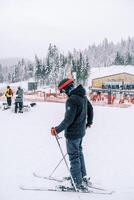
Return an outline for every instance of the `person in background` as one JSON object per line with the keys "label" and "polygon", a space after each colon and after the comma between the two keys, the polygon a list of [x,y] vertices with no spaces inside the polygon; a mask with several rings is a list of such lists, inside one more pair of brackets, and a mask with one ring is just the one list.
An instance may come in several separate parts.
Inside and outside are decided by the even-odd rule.
{"label": "person in background", "polygon": [[65,130],[66,145],[70,163],[70,172],[76,187],[79,190],[88,190],[89,179],[87,178],[86,165],[85,167],[84,155],[82,149],[82,144],[83,138],[86,132],[86,128],[91,126],[92,125],[93,117],[93,108],[91,104],[88,100],[86,96],[86,92],[82,85],[80,85],[75,88],[73,80],[69,79],[63,79],[60,83],[58,87],[60,91],[60,93],[65,93],[68,97],[67,101],[66,102],[66,109],[65,116],[62,122],[57,126],[51,128],[51,133],[54,137],[55,136],[59,133]]}
{"label": "person in background", "polygon": [[7,86],[7,88],[5,92],[5,95],[7,99],[7,103],[8,107],[10,107],[12,103],[13,92],[11,88],[9,87],[11,86]]}
{"label": "person in background", "polygon": [[[23,89],[19,86],[16,92],[15,105],[15,113],[20,112],[18,113],[23,113]],[[18,110],[19,107],[19,112]]]}

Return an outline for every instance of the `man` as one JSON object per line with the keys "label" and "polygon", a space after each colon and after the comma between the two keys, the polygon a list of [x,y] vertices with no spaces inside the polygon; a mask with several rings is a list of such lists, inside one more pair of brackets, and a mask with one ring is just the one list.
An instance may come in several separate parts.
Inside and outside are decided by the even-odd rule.
{"label": "man", "polygon": [[19,85],[17,92],[16,93],[15,106],[15,112],[16,114],[19,107],[19,113],[23,113],[23,109],[22,111],[23,105],[23,90]]}
{"label": "man", "polygon": [[84,187],[83,182],[84,180],[87,184],[86,174],[86,170],[83,152],[82,151],[82,141],[85,134],[85,132],[86,128],[91,126],[93,118],[93,108],[86,96],[86,94],[85,90],[82,85],[77,86],[75,89],[74,85],[73,80],[69,79],[65,79],[60,82],[58,88],[60,91],[60,93],[65,93],[68,97],[67,101],[66,102],[66,110],[64,120],[57,126],[53,128],[51,128],[51,134],[55,136],[62,131],[65,130],[67,152],[69,156],[70,166],[70,171],[74,182],[77,189],[85,189],[85,185]]}
{"label": "man", "polygon": [[10,86],[7,86],[7,88],[5,92],[5,95],[7,99],[7,103],[8,107],[10,107],[12,103],[12,99],[13,93],[12,88],[11,90]]}

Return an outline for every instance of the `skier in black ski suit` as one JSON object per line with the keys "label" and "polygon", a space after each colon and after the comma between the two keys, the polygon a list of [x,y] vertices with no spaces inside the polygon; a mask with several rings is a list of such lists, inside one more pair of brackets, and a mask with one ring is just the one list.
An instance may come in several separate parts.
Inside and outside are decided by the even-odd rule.
{"label": "skier in black ski suit", "polygon": [[75,185],[78,189],[82,189],[83,187],[83,182],[84,180],[87,184],[85,161],[84,160],[84,156],[82,150],[82,141],[86,131],[86,128],[91,126],[93,118],[93,108],[91,104],[87,99],[85,90],[82,85],[77,86],[75,89],[73,81],[70,79],[65,79],[60,82],[60,83],[58,87],[61,93],[65,93],[68,97],[67,101],[66,102],[66,110],[64,119],[58,126],[51,128],[51,134],[55,136],[59,133],[65,130],[65,134],[66,142],[67,152],[69,156],[70,164],[70,171],[74,181]]}
{"label": "skier in black ski suit", "polygon": [[16,92],[15,106],[15,112],[16,114],[19,107],[19,113],[23,113],[23,89],[19,86]]}

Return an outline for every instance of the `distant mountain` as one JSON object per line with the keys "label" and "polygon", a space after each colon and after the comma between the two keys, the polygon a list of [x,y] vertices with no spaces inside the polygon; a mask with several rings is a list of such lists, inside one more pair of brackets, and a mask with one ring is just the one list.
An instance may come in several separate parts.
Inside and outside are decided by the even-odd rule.
{"label": "distant mountain", "polygon": [[8,66],[12,66],[18,64],[18,62],[22,60],[23,58],[26,62],[31,61],[26,58],[16,57],[11,57],[13,58],[8,58],[0,59],[0,63],[2,66],[3,67]]}

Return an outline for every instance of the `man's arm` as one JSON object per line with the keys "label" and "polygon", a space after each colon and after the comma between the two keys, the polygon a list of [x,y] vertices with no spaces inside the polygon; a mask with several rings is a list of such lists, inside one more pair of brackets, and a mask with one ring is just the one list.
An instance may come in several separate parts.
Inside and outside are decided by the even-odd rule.
{"label": "man's arm", "polygon": [[57,132],[58,133],[59,133],[67,128],[73,121],[74,120],[77,108],[77,105],[73,101],[72,99],[68,99],[66,103],[66,110],[64,120],[57,126],[55,128]]}
{"label": "man's arm", "polygon": [[90,126],[93,122],[93,108],[91,104],[87,98],[87,125],[85,126],[89,127],[90,127]]}

